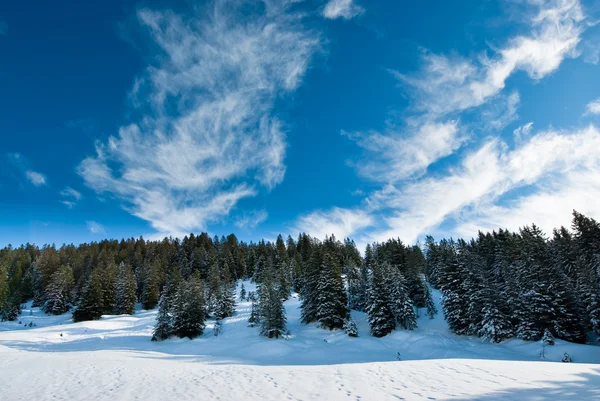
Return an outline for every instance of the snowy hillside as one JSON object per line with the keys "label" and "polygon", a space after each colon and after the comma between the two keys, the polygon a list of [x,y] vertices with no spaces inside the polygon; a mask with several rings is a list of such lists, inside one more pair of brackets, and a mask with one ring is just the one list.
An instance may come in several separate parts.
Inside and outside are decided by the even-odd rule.
{"label": "snowy hillside", "polygon": [[[313,325],[300,324],[299,298],[294,296],[285,303],[290,334],[288,339],[272,340],[259,336],[256,328],[246,327],[251,305],[246,302],[238,304],[235,316],[225,319],[222,334],[216,338],[212,331],[213,320],[209,320],[203,336],[195,339],[170,339],[159,343],[150,341],[156,312],[139,310],[132,316],[105,316],[99,321],[72,323],[69,315],[47,316],[37,308],[26,307],[18,321],[0,323],[0,365],[3,400],[32,399],[235,399],[244,394],[246,399],[329,399],[481,400],[520,399],[600,399],[600,364],[600,347],[556,341],[556,345],[546,348],[546,362],[540,362],[540,344],[511,339],[499,345],[487,344],[476,338],[460,337],[450,334],[441,315],[432,320],[423,315],[418,320],[419,328],[411,332],[396,331],[381,339],[370,337],[365,314],[352,312],[359,329],[359,338],[350,338],[341,331],[328,332]],[[558,363],[566,351],[577,364]],[[253,290],[253,284],[245,282],[246,289]],[[433,292],[437,302],[440,294]],[[398,352],[402,361],[397,361]]]}

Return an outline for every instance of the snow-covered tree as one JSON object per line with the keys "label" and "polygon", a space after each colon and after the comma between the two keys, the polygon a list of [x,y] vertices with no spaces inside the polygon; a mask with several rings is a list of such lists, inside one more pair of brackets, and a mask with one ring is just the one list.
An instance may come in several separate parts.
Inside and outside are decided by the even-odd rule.
{"label": "snow-covered tree", "polygon": [[70,291],[73,284],[73,275],[71,266],[63,265],[53,274],[45,294],[45,298],[46,300],[43,306],[44,312],[55,315],[59,315],[67,312],[70,308]]}
{"label": "snow-covered tree", "polygon": [[181,338],[186,337],[192,339],[202,334],[205,327],[205,313],[204,292],[202,282],[198,276],[194,275],[187,281],[181,281],[174,297],[172,304],[173,325],[172,326],[173,334]]}
{"label": "snow-covered tree", "polygon": [[394,330],[396,325],[395,321],[395,317],[390,307],[390,298],[387,286],[383,276],[383,270],[380,266],[374,265],[368,293],[367,308],[367,313],[372,335],[376,337],[382,337],[390,333]]}
{"label": "snow-covered tree", "polygon": [[161,295],[158,306],[158,312],[156,320],[156,324],[153,333],[152,341],[161,341],[169,338],[169,337],[173,332],[173,320],[172,315],[170,309],[171,307],[169,297],[169,291],[166,285]]}
{"label": "snow-covered tree", "polygon": [[343,328],[345,333],[350,337],[358,337],[358,330],[357,326],[355,322],[350,315],[344,322],[344,324]]}
{"label": "snow-covered tree", "polygon": [[347,306],[347,296],[344,287],[341,275],[341,270],[330,253],[326,251],[323,256],[317,288],[317,299],[316,318],[321,327],[328,329],[339,329],[343,328],[345,319],[348,317],[349,312]]}
{"label": "snow-covered tree", "polygon": [[73,319],[75,322],[91,320],[98,320],[102,316],[104,309],[104,296],[102,278],[100,270],[96,269],[92,273],[91,277],[82,292],[78,307],[73,311]]}

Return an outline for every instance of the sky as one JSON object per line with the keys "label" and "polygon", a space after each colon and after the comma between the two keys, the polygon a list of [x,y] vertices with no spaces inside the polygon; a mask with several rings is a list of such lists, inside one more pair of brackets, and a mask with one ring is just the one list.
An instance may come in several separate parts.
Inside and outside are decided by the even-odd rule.
{"label": "sky", "polygon": [[569,225],[572,209],[600,219],[600,2],[583,0],[440,1],[416,2],[389,0],[259,0],[169,1],[109,0],[98,2],[32,0],[2,4],[0,13],[0,245],[82,243],[108,238],[161,238],[205,231],[212,235],[236,234],[242,240],[274,239],[279,234],[350,237],[360,246],[394,237],[411,244],[427,236],[471,238],[480,230],[512,229],[535,222],[549,235],[554,227]]}

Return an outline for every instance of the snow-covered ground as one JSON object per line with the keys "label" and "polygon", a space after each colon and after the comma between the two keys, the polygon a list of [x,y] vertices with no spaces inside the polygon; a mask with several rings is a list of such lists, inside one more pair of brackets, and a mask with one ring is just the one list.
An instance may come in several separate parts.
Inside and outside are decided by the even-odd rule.
{"label": "snow-covered ground", "polygon": [[[398,331],[381,339],[370,337],[365,314],[353,312],[359,331],[359,338],[350,338],[340,331],[331,332],[300,323],[299,299],[293,297],[285,303],[291,336],[283,340],[271,340],[259,336],[256,328],[246,327],[251,305],[238,303],[236,316],[224,320],[223,333],[216,338],[212,332],[213,321],[209,321],[203,336],[194,340],[172,339],[158,343],[150,341],[156,312],[139,310],[132,316],[104,316],[100,321],[72,323],[70,314],[49,317],[36,308],[25,308],[19,321],[0,323],[0,400],[36,399],[95,400],[185,400],[190,399],[233,400],[242,399],[283,400],[334,399],[357,400],[392,399],[415,400],[600,400],[600,364],[600,347],[574,344],[558,340],[555,346],[546,348],[546,360],[540,359],[541,346],[537,343],[510,340],[498,345],[487,344],[476,338],[459,337],[450,333],[441,315],[430,321],[425,315],[419,318],[419,329],[412,332]],[[576,363],[567,364],[558,362],[567,351]],[[246,281],[246,290],[252,290],[254,286]],[[403,361],[396,361],[398,352]]]}

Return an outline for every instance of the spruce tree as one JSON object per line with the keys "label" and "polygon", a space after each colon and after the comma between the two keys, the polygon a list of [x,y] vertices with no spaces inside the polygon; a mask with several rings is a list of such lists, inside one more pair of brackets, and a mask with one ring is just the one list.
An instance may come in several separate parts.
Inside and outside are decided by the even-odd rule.
{"label": "spruce tree", "polygon": [[98,320],[102,316],[104,309],[104,295],[102,286],[103,286],[101,273],[98,268],[93,271],[89,280],[82,292],[78,307],[73,311],[73,320],[76,322],[91,320]]}
{"label": "spruce tree", "polygon": [[181,281],[175,294],[172,306],[173,323],[172,328],[173,334],[181,338],[186,337],[192,339],[202,334],[205,327],[205,313],[204,292],[202,283],[198,275],[194,275],[187,281]]}
{"label": "spruce tree", "polygon": [[350,315],[344,322],[344,324],[343,328],[345,333],[350,337],[358,337],[358,330],[357,326],[355,322]]}
{"label": "spruce tree", "polygon": [[160,300],[158,306],[158,312],[156,320],[157,320],[153,333],[152,341],[160,341],[168,339],[173,332],[173,321],[171,311],[171,307],[169,297],[169,291],[166,285],[161,295]]}
{"label": "spruce tree", "polygon": [[73,283],[73,276],[71,268],[64,265],[53,274],[45,295],[46,301],[43,307],[44,312],[55,315],[59,315],[67,312],[70,308],[70,293]]}
{"label": "spruce tree", "polygon": [[483,320],[481,326],[482,326],[477,334],[484,339],[494,343],[499,343],[505,339],[512,337],[514,335],[511,322],[508,317],[503,314],[495,305],[491,304],[483,308]]}
{"label": "spruce tree", "polygon": [[406,287],[404,278],[397,268],[388,266],[385,270],[390,303],[390,308],[395,318],[397,324],[404,329],[411,330],[417,328],[416,317],[413,306]]}
{"label": "spruce tree", "polygon": [[331,330],[343,328],[344,322],[350,313],[347,307],[347,298],[341,275],[341,270],[336,264],[335,260],[330,253],[326,251],[323,255],[319,279],[317,286],[316,314],[316,318],[321,327]]}
{"label": "spruce tree", "polygon": [[371,330],[371,335],[378,337],[382,337],[392,332],[395,328],[395,317],[390,307],[390,297],[388,291],[388,287],[384,279],[382,268],[374,264],[368,293],[367,310],[368,318]]}
{"label": "spruce tree", "polygon": [[254,328],[255,324],[259,323],[260,318],[259,317],[259,309],[257,303],[257,299],[255,293],[256,292],[250,291],[248,294],[248,299],[251,303],[251,312],[248,321],[248,326]]}
{"label": "spruce tree", "polygon": [[260,330],[260,334],[269,338],[279,338],[286,334],[286,320],[285,309],[282,300],[279,286],[275,279],[272,264],[261,274],[263,282],[259,286],[260,319],[261,325]]}
{"label": "spruce tree", "polygon": [[245,301],[246,299],[246,291],[244,287],[244,285],[242,282],[241,286],[240,295],[240,299],[241,301]]}
{"label": "spruce tree", "polygon": [[118,267],[115,288],[115,305],[114,312],[116,315],[129,314],[133,314],[136,300],[136,284],[134,275],[129,265],[125,265],[125,263],[121,262]]}

